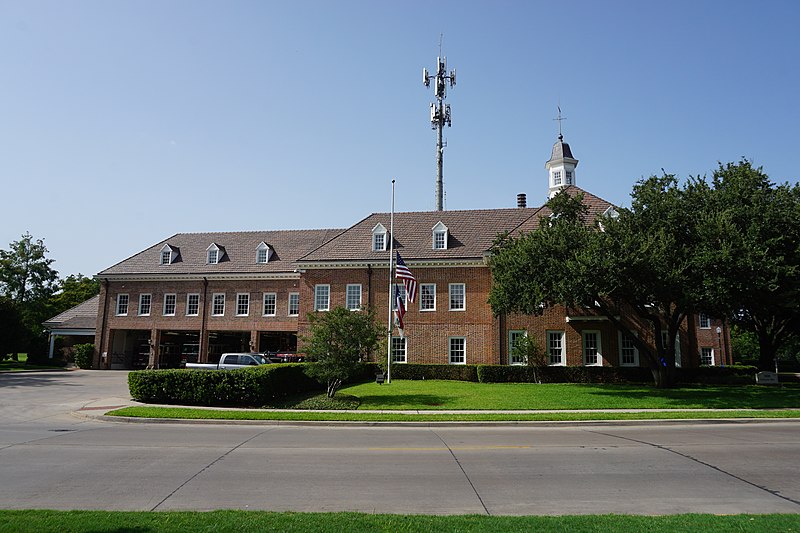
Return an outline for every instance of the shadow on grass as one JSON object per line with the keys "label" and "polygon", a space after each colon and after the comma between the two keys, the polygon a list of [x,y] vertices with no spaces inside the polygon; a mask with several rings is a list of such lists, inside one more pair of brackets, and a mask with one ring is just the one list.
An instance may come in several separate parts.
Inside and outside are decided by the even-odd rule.
{"label": "shadow on grass", "polygon": [[755,408],[759,409],[778,408],[800,408],[800,387],[794,386],[771,387],[753,386],[701,386],[689,388],[671,389],[610,387],[590,393],[596,396],[602,396],[633,400],[643,400],[659,398],[671,407],[688,407],[718,409],[740,409]]}
{"label": "shadow on grass", "polygon": [[404,408],[413,409],[417,407],[446,407],[449,402],[453,400],[452,396],[429,394],[398,394],[389,396],[375,395],[360,395],[362,409],[371,409],[394,408],[400,407]]}

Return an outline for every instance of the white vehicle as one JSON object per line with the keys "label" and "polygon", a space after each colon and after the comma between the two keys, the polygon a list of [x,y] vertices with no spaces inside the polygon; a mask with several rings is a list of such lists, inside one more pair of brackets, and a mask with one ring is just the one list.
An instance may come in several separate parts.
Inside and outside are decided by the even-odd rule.
{"label": "white vehicle", "polygon": [[255,353],[223,353],[220,358],[218,363],[186,363],[185,367],[189,369],[212,370],[216,370],[220,369],[229,370],[269,364],[270,362],[263,354]]}

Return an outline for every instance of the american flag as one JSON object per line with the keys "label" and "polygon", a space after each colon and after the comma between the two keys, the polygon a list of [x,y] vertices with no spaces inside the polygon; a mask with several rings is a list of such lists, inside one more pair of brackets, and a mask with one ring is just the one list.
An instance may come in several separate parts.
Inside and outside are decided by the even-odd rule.
{"label": "american flag", "polygon": [[401,338],[404,336],[404,322],[405,308],[402,296],[399,290],[399,286],[395,284],[395,296],[396,308],[394,312],[395,314],[395,323],[399,330]]}
{"label": "american flag", "polygon": [[417,288],[417,282],[413,275],[402,259],[397,251],[396,272],[396,278],[402,280],[405,288],[408,301],[413,303],[415,299]]}

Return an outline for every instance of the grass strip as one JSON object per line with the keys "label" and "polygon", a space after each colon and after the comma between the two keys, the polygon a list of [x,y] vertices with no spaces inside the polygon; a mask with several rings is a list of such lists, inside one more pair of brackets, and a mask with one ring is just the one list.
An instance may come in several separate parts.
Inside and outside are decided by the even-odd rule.
{"label": "grass strip", "polygon": [[648,412],[581,412],[515,413],[438,413],[434,412],[415,414],[358,412],[281,411],[261,410],[244,410],[200,409],[181,407],[142,407],[134,406],[107,412],[110,416],[163,419],[247,420],[300,421],[345,421],[368,422],[454,422],[535,421],[667,420],[698,419],[800,418],[800,410],[747,410],[725,411],[670,411]]}
{"label": "grass strip", "polygon": [[607,533],[637,531],[655,533],[680,531],[709,533],[737,531],[742,532],[763,532],[796,531],[800,528],[800,515],[777,514],[759,515],[722,515],[696,514],[653,516],[622,515],[550,516],[494,516],[472,515],[450,516],[398,515],[353,513],[285,513],[250,511],[173,512],[60,511],[37,510],[0,511],[0,532],[62,532],[66,533],[95,532],[189,532],[234,531],[238,533],[272,531],[313,533],[338,531],[357,532],[487,532],[494,533],[507,531],[570,532],[576,533],[591,532]]}

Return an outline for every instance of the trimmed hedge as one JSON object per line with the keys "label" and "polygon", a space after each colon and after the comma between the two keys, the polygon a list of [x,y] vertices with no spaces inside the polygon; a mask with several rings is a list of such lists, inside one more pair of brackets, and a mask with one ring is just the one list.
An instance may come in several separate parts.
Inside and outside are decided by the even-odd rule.
{"label": "trimmed hedge", "polygon": [[391,378],[396,379],[421,380],[430,379],[478,382],[478,365],[457,365],[435,364],[418,364],[400,363],[392,365]]}
{"label": "trimmed hedge", "polygon": [[128,379],[131,396],[136,400],[146,403],[215,406],[261,406],[270,400],[292,394],[320,389],[320,385],[304,373],[304,364],[287,364],[269,365],[233,370],[199,370],[187,369],[165,370],[146,370],[130,372]]}
{"label": "trimmed hedge", "polygon": [[756,366],[740,365],[691,368],[683,368],[677,369],[677,381],[680,383],[693,384],[751,384],[755,382],[755,374],[759,372]]}

